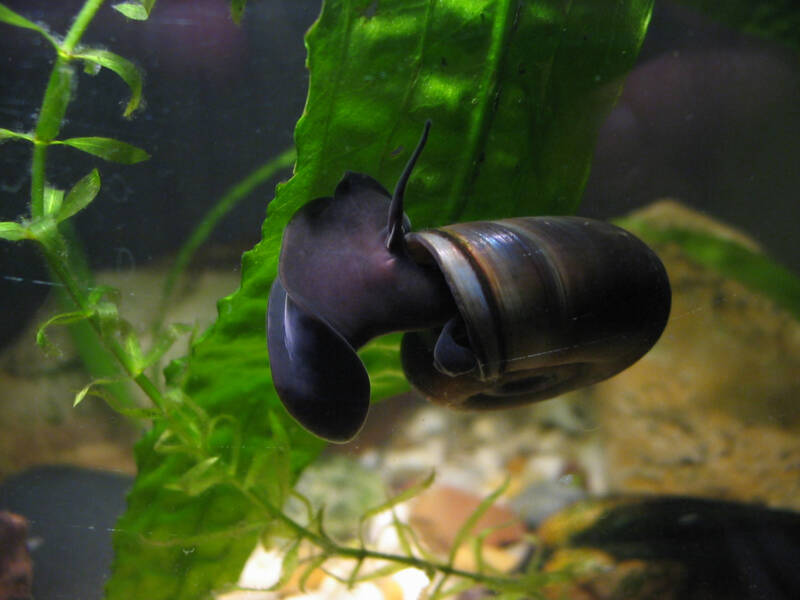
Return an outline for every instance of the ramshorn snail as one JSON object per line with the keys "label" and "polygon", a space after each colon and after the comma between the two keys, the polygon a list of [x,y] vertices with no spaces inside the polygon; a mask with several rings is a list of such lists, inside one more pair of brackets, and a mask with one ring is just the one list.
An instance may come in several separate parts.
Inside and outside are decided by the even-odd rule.
{"label": "ramshorn snail", "polygon": [[355,351],[372,338],[393,331],[406,331],[401,348],[404,371],[410,382],[430,400],[456,408],[475,409],[502,408],[542,400],[606,379],[633,364],[653,346],[665,327],[672,299],[666,271],[657,256],[635,236],[609,223],[577,217],[530,217],[463,223],[412,233],[402,205],[405,186],[428,136],[429,121],[391,196],[375,179],[361,173],[346,172],[332,196],[313,200],[297,211],[284,231],[278,274],[271,291],[267,316],[267,334],[273,382],[286,409],[301,425],[322,438],[341,443],[357,435],[367,416],[370,389],[368,375]]}

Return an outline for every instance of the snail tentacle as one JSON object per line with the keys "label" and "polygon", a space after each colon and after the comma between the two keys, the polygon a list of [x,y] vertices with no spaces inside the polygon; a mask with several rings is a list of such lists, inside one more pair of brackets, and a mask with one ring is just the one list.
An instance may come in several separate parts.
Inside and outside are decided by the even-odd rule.
{"label": "snail tentacle", "polygon": [[425,146],[431,125],[431,120],[426,120],[421,137],[414,151],[408,161],[395,187],[388,213],[386,248],[395,255],[405,249],[404,236],[406,232],[403,227],[404,221],[404,214],[403,201],[406,186],[417,160]]}

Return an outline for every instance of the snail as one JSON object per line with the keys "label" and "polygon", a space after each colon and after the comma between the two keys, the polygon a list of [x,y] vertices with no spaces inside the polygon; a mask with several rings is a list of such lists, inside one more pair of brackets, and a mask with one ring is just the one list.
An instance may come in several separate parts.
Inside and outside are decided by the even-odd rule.
{"label": "snail", "polygon": [[305,428],[328,441],[345,442],[355,437],[365,421],[369,405],[370,387],[367,372],[356,351],[373,337],[394,331],[406,331],[401,344],[402,366],[410,383],[432,401],[459,409],[498,409],[542,400],[609,378],[636,362],[655,344],[665,327],[672,299],[666,271],[656,254],[634,235],[609,223],[578,217],[526,217],[462,223],[412,233],[403,209],[404,189],[428,137],[429,120],[391,196],[378,181],[365,174],[346,172],[331,197],[314,199],[296,212],[284,230],[278,272],[270,292],[267,314],[267,338],[273,383],[287,411]]}

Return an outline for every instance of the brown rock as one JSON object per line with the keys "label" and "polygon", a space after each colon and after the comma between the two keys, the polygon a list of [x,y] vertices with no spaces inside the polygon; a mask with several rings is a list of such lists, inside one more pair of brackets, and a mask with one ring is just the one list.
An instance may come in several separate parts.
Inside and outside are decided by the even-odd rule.
{"label": "brown rock", "polygon": [[32,562],[27,547],[27,538],[28,528],[27,521],[21,516],[5,511],[0,511],[0,600],[20,600],[31,597],[32,573]]}
{"label": "brown rock", "polygon": [[[763,502],[771,506],[800,509],[800,343],[800,323],[766,297],[689,259],[677,246],[669,244],[654,247],[666,265],[673,289],[673,308],[667,328],[655,348],[632,368],[592,389],[599,431],[603,438],[608,492],[667,493]],[[714,234],[737,240],[743,235],[719,230],[717,225]],[[680,213],[682,227],[692,215],[686,208]],[[698,218],[692,228],[703,229],[708,218]],[[644,218],[657,219],[648,213]]]}

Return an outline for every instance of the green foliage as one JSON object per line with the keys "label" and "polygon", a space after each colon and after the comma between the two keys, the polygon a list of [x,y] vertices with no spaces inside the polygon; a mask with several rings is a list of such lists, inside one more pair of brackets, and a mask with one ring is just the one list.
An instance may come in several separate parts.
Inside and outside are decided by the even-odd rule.
{"label": "green foliage", "polygon": [[794,0],[726,0],[722,3],[718,0],[679,0],[681,4],[695,8],[714,19],[750,34],[779,42],[797,51],[800,50],[800,5]]}
{"label": "green foliage", "polygon": [[751,289],[768,297],[775,303],[791,313],[795,318],[800,319],[800,279],[792,272],[765,255],[752,250],[735,241],[714,236],[713,234],[677,227],[659,228],[633,217],[616,220],[621,226],[635,233],[647,242],[654,244],[676,244],[691,258],[731,279],[738,281]]}
{"label": "green foliage", "polygon": [[155,4],[156,0],[132,0],[113,5],[113,8],[130,19],[137,20],[147,20]]}
{"label": "green foliage", "polygon": [[[408,211],[416,225],[428,226],[456,220],[527,214],[571,212],[577,206],[587,175],[597,129],[619,93],[623,76],[633,63],[647,27],[653,0],[614,0],[612,10],[589,0],[521,2],[514,0],[446,0],[412,3],[399,0],[329,0],[307,38],[311,82],[306,110],[296,128],[297,160],[294,178],[279,188],[262,230],[262,241],[244,256],[240,290],[219,302],[217,322],[192,345],[190,355],[166,369],[166,389],[161,389],[144,373],[184,330],[176,326],[161,330],[152,349],[143,350],[133,329],[121,318],[107,289],[87,294],[70,259],[66,220],[98,197],[101,177],[93,170],[66,193],[45,184],[46,149],[53,144],[66,145],[106,160],[130,164],[149,158],[145,151],[118,140],[94,136],[57,140],[74,88],[77,62],[93,74],[99,67],[111,69],[130,87],[125,117],[141,106],[142,76],[129,61],[109,51],[82,47],[78,42],[104,0],[86,0],[62,43],[41,27],[0,5],[0,21],[40,33],[58,51],[34,132],[0,131],[0,138],[32,143],[31,216],[0,224],[0,237],[12,241],[27,239],[38,242],[55,277],[60,278],[75,307],[42,325],[39,343],[47,346],[46,327],[56,324],[88,324],[121,366],[120,375],[96,378],[75,396],[75,404],[94,394],[126,416],[153,419],[153,426],[135,449],[139,473],[114,536],[116,559],[107,590],[108,598],[201,598],[234,582],[257,539],[288,537],[287,561],[310,573],[330,556],[353,558],[350,584],[377,575],[359,572],[366,557],[388,560],[385,572],[412,565],[442,578],[434,595],[447,596],[457,587],[443,588],[448,577],[459,576],[514,596],[542,580],[538,571],[513,579],[490,573],[476,548],[477,573],[461,572],[452,566],[456,549],[444,563],[427,554],[408,525],[394,521],[406,555],[391,556],[339,545],[324,532],[324,512],[308,506],[306,522],[297,522],[281,511],[299,474],[325,445],[296,425],[279,403],[270,378],[264,328],[267,295],[275,276],[281,233],[292,213],[312,198],[330,194],[345,170],[367,172],[391,188],[426,118],[434,119],[433,134],[408,189]],[[386,336],[363,350],[375,399],[407,389],[397,358],[399,336]],[[123,378],[136,382],[153,404],[143,410],[120,401],[113,388]],[[155,0],[132,0],[113,7],[132,20],[148,18]],[[501,490],[482,503],[458,535],[458,545],[476,542],[471,529]],[[234,188],[222,202],[219,214],[264,178],[262,169],[243,189]],[[321,552],[301,568],[298,553],[301,542],[314,544]],[[195,249],[218,217],[217,211],[189,242],[187,254]],[[431,479],[369,512],[388,509],[430,484]],[[246,2],[231,0],[231,17],[240,18]],[[276,169],[294,157],[289,151],[263,169]]]}
{"label": "green foliage", "polygon": [[101,49],[87,49],[72,56],[86,61],[86,71],[93,74],[98,71],[91,66],[104,67],[116,73],[129,86],[131,93],[131,97],[123,113],[125,117],[129,117],[140,105],[142,98],[142,76],[138,68],[131,62],[124,58],[109,51]]}
{"label": "green foliage", "polygon": [[[269,377],[264,328],[265,301],[275,275],[281,232],[289,217],[307,200],[331,193],[345,169],[369,172],[391,187],[403,165],[425,118],[434,118],[433,134],[408,189],[408,209],[415,223],[429,225],[453,219],[573,211],[587,174],[597,127],[620,91],[621,78],[634,60],[647,24],[651,2],[617,2],[617,11],[595,9],[592,2],[577,2],[566,12],[559,3],[528,4],[485,1],[449,3],[381,2],[371,14],[372,2],[328,2],[307,37],[311,83],[306,110],[296,129],[298,156],[294,178],[279,189],[264,225],[262,242],[244,256],[241,289],[219,303],[218,322],[194,346],[184,370],[170,369],[170,379],[210,415],[229,414],[239,421],[242,444],[237,473],[251,472],[263,452],[269,454],[277,420],[291,450],[291,481],[322,447],[322,443],[297,427],[279,404]],[[216,549],[226,529],[209,517],[223,498],[232,521],[243,524],[258,516],[262,521],[270,517],[227,486],[212,486],[199,495],[181,495],[164,487],[201,462],[179,455],[161,456],[155,445],[165,430],[159,425],[136,447],[140,473],[115,538],[117,557],[108,597],[194,598],[236,577],[255,536],[225,539],[225,553],[214,554],[215,569],[210,569],[205,551],[186,556],[178,545],[171,551],[149,541],[148,531],[167,531],[175,513],[184,515],[179,536],[210,540]],[[379,340],[362,352],[371,374],[375,399],[407,388],[397,360],[397,336]],[[269,490],[252,490],[264,502]]]}

